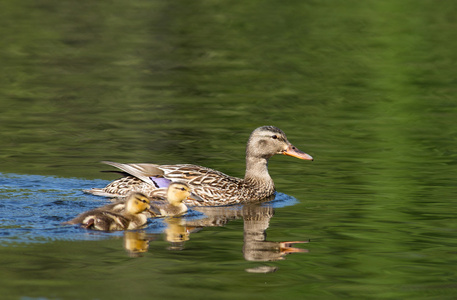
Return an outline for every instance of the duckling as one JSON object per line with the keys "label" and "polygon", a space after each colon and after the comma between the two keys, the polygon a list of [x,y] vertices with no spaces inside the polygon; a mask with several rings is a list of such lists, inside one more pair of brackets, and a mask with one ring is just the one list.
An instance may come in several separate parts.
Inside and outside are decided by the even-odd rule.
{"label": "duckling", "polygon": [[151,213],[152,217],[156,217],[175,216],[184,214],[188,208],[183,202],[186,199],[191,195],[190,191],[190,187],[185,183],[179,182],[174,182],[169,185],[167,190],[166,197],[167,202],[160,201],[152,202],[151,205]]}
{"label": "duckling", "polygon": [[149,212],[150,208],[150,199],[140,193],[132,192],[128,197],[123,210],[119,211],[117,207],[113,206],[112,209],[108,206],[97,208],[81,214],[75,218],[63,224],[81,224],[83,228],[107,231],[137,229],[143,227],[147,221],[147,215],[142,212]]}

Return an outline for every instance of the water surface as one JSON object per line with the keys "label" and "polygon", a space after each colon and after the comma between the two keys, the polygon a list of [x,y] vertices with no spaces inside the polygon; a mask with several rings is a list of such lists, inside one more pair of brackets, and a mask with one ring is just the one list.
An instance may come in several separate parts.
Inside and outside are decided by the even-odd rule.
{"label": "water surface", "polygon": [[[107,299],[111,297],[217,299],[282,299],[290,297],[317,299],[454,299],[457,293],[456,278],[457,224],[455,220],[457,126],[456,77],[457,46],[455,37],[457,7],[453,1],[288,1],[202,1],[198,2],[116,1],[105,3],[83,1],[25,1],[0,3],[1,62],[0,89],[1,190],[0,197],[1,294],[13,299]],[[105,199],[82,194],[83,188],[100,187],[117,177],[98,161],[173,163],[192,163],[214,168],[234,176],[243,176],[245,143],[252,129],[264,125],[274,125],[285,131],[291,143],[316,158],[313,163],[282,156],[273,157],[268,165],[281,199],[253,208],[238,207],[224,213],[228,219],[203,224],[208,213],[194,211],[178,222],[152,221],[144,231],[128,233],[101,233],[59,225],[80,212],[106,203]],[[304,251],[273,260],[253,260],[248,250],[274,242],[311,240],[295,246]],[[249,243],[257,235],[266,243]],[[264,216],[253,226],[254,215]]]}

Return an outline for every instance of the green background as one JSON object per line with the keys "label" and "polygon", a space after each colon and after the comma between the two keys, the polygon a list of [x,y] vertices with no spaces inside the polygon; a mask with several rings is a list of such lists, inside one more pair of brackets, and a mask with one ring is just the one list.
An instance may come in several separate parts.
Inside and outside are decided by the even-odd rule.
{"label": "green background", "polygon": [[[457,29],[457,4],[453,1],[395,1],[391,0],[343,1],[220,1],[72,1],[3,1],[0,5],[0,145],[1,174],[0,215],[3,233],[0,237],[0,293],[12,299],[106,299],[110,298],[257,299],[456,299],[456,207]],[[170,251],[160,232],[142,257],[131,258],[125,252],[119,235],[89,233],[56,225],[86,208],[99,205],[105,200],[81,194],[81,189],[105,184],[116,176],[98,172],[110,168],[97,163],[102,160],[125,162],[192,163],[207,166],[241,178],[244,173],[244,148],[251,130],[264,124],[280,127],[295,146],[315,157],[314,163],[281,156],[272,158],[269,167],[278,191],[297,198],[295,205],[277,208],[267,231],[269,241],[310,240],[307,253],[290,254],[285,260],[263,264],[279,268],[272,274],[255,274],[244,271],[260,264],[243,259],[243,219],[234,220],[222,227],[208,227],[192,234],[182,251]]]}

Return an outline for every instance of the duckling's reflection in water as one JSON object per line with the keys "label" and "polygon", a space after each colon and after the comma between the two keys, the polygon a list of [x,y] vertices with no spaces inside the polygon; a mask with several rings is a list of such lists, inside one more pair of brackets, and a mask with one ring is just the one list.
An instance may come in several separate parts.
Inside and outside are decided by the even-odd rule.
{"label": "duckling's reflection in water", "polygon": [[165,238],[170,244],[168,250],[184,250],[184,243],[189,240],[190,232],[188,228],[185,223],[186,223],[184,219],[180,217],[176,217],[172,218],[167,218],[163,220],[167,224],[167,228],[165,230]]}
{"label": "duckling's reflection in water", "polygon": [[[189,240],[189,233],[188,227],[185,226],[185,220],[180,217],[169,217],[162,219],[167,226],[164,232],[166,241],[170,242],[170,246],[166,249],[171,250],[180,250],[184,249],[184,243]],[[141,254],[147,252],[149,248],[149,242],[155,240],[162,235],[147,233],[143,230],[137,231],[124,231],[124,247],[130,257],[141,257]]]}
{"label": "duckling's reflection in water", "polygon": [[148,251],[149,247],[149,239],[143,229],[140,231],[124,231],[124,247],[130,257],[140,257],[142,253],[144,253]]}

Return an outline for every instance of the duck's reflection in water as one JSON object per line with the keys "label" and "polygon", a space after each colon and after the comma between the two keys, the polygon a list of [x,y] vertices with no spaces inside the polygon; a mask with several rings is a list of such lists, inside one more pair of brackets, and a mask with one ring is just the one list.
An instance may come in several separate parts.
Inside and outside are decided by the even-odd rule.
{"label": "duck's reflection in water", "polygon": [[269,226],[269,223],[274,214],[274,209],[270,206],[263,206],[260,204],[249,204],[244,206],[214,207],[199,207],[194,209],[203,213],[208,217],[198,220],[186,222],[186,226],[200,227],[217,226],[223,226],[230,220],[242,218],[244,221],[244,241],[243,250],[244,258],[249,261],[275,261],[284,259],[285,255],[292,253],[307,252],[306,249],[291,247],[297,243],[305,243],[308,241],[275,242],[266,240],[266,231]]}
{"label": "duck's reflection in water", "polygon": [[[309,241],[295,241],[275,242],[266,240],[266,231],[269,226],[270,220],[274,214],[274,208],[270,206],[263,206],[260,204],[251,204],[238,207],[200,207],[195,209],[207,215],[207,218],[192,222],[194,226],[222,226],[230,220],[242,218],[244,222],[243,231],[244,240],[243,249],[244,258],[248,261],[264,262],[271,261],[283,260],[287,254],[294,253],[304,253],[309,251],[306,249],[293,247],[294,244],[301,243],[306,243]],[[267,273],[276,271],[278,267],[270,266],[260,266],[246,269],[247,272],[258,273]]]}
{"label": "duck's reflection in water", "polygon": [[[308,252],[307,249],[292,247],[294,244],[301,243],[307,243],[308,241],[275,242],[266,240],[266,231],[269,226],[270,219],[274,216],[274,211],[272,207],[267,207],[245,206],[243,209],[244,231],[244,239],[243,250],[244,258],[248,261],[259,261],[261,262],[283,260],[287,254],[294,253],[301,253]],[[266,273],[275,272],[278,268],[275,266],[260,266],[246,269],[247,272],[254,273]]]}
{"label": "duck's reflection in water", "polygon": [[[243,249],[244,258],[248,261],[264,262],[281,260],[285,259],[285,256],[292,253],[304,253],[309,251],[306,249],[294,247],[295,244],[302,243],[306,243],[309,241],[293,241],[275,242],[266,240],[267,236],[266,231],[270,224],[270,220],[274,215],[274,208],[268,204],[257,203],[235,206],[211,207],[193,207],[192,210],[200,212],[205,215],[203,218],[195,219],[188,219],[180,217],[166,218],[163,221],[167,226],[164,231],[166,240],[170,243],[168,250],[183,250],[185,242],[189,240],[191,233],[195,233],[205,227],[224,226],[231,220],[240,219],[244,220],[243,233],[244,240]],[[124,245],[129,253],[134,253],[138,254],[146,251],[148,246],[147,242],[148,238],[144,232],[126,232]],[[246,271],[259,273],[274,272],[276,267],[261,266],[261,267],[250,269],[246,269]],[[133,240],[135,237],[139,239],[136,243]],[[148,235],[150,240],[152,235]]]}
{"label": "duck's reflection in water", "polygon": [[[205,227],[224,226],[231,220],[239,219],[243,219],[244,223],[243,229],[244,233],[243,255],[246,260],[259,262],[276,261],[285,259],[285,256],[292,253],[304,253],[309,251],[306,249],[294,247],[295,244],[302,243],[306,243],[309,241],[293,241],[275,242],[266,240],[266,231],[269,226],[270,220],[274,215],[274,207],[267,205],[262,205],[262,203],[256,203],[237,206],[215,207],[193,207],[192,210],[203,213],[205,217],[198,219],[188,219],[180,217],[169,218],[165,218],[164,222],[168,226],[165,230],[165,239],[170,243],[169,250],[180,250],[184,249],[185,242],[189,240],[191,233],[198,231]],[[146,235],[141,235],[141,232],[137,232],[140,240],[136,245],[132,240],[128,243],[124,241],[124,245],[131,245],[130,249],[142,249],[140,245],[146,246]],[[247,269],[248,272],[273,272],[277,268],[262,266],[254,269]],[[138,254],[142,251],[135,250]],[[130,254],[133,250],[127,250]]]}
{"label": "duck's reflection in water", "polygon": [[284,259],[287,254],[293,253],[308,252],[308,250],[300,248],[293,247],[294,244],[301,243],[306,243],[309,241],[297,241],[275,242],[266,240],[266,231],[269,226],[269,222],[274,213],[273,208],[271,207],[257,207],[247,206],[243,208],[244,230],[244,242],[243,251],[245,259],[249,261],[275,261]]}

